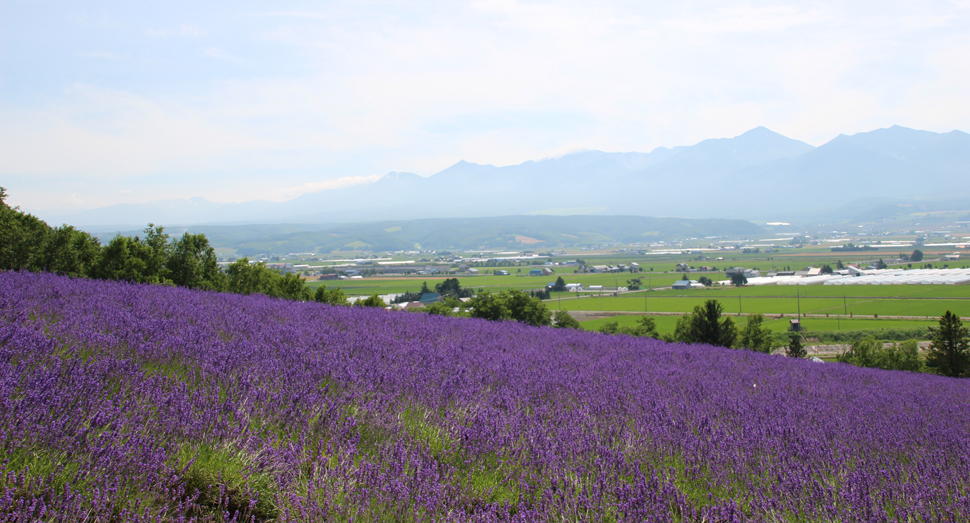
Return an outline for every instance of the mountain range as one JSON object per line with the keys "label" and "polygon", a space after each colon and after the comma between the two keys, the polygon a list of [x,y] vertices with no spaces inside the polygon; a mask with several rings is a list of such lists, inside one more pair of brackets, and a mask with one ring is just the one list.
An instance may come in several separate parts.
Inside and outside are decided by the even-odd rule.
{"label": "mountain range", "polygon": [[948,199],[966,203],[970,210],[970,134],[960,131],[937,133],[896,126],[853,135],[841,135],[817,148],[760,126],[733,138],[710,139],[691,146],[656,149],[648,153],[587,151],[509,166],[483,165],[461,161],[427,178],[406,172],[392,172],[371,183],[310,193],[282,203],[263,201],[221,204],[197,198],[111,206],[68,214],[44,213],[41,217],[52,223],[65,223],[88,228],[135,229],[151,222],[169,225],[286,223],[323,224],[415,219],[492,217],[514,215],[622,215],[790,221],[828,219],[838,221],[834,214],[863,214],[868,210],[907,201]]}

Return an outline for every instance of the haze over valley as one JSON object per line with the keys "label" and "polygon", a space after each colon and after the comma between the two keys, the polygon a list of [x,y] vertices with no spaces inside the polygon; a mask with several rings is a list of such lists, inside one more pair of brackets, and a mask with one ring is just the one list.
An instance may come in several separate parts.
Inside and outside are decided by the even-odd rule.
{"label": "haze over valley", "polygon": [[919,202],[939,210],[970,210],[970,135],[962,131],[935,133],[896,126],[853,135],[842,135],[818,147],[779,134],[760,126],[733,138],[703,140],[695,145],[656,149],[648,153],[585,151],[508,166],[483,165],[462,161],[426,178],[407,172],[391,172],[373,182],[305,194],[281,203],[257,201],[223,205],[198,198],[117,205],[73,213],[40,212],[48,221],[98,229],[133,229],[150,222],[178,225],[304,223],[346,223],[437,218],[467,218],[518,215],[620,215],[664,217],[836,222],[865,218],[866,212],[885,212],[887,206]]}

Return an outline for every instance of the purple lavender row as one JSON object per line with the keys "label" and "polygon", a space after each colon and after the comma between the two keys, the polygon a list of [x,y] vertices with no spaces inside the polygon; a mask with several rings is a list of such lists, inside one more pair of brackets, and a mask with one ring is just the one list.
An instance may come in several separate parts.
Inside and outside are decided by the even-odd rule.
{"label": "purple lavender row", "polygon": [[9,272],[0,274],[0,439],[0,520],[19,521],[543,521],[966,521],[970,515],[970,381],[779,358],[751,352],[522,325],[295,302],[267,298]]}

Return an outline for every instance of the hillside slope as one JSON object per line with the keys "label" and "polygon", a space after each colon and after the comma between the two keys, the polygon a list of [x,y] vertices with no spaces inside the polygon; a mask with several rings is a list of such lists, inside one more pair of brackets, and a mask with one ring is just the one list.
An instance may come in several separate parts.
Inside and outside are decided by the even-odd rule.
{"label": "hillside slope", "polygon": [[563,521],[604,514],[616,521],[763,521],[767,520],[896,521],[964,521],[970,518],[968,467],[970,463],[970,381],[780,358],[751,352],[548,328],[242,296],[23,273],[0,273],[0,438],[5,456],[0,465],[0,512],[17,521],[46,520],[176,521],[331,521],[336,520]]}

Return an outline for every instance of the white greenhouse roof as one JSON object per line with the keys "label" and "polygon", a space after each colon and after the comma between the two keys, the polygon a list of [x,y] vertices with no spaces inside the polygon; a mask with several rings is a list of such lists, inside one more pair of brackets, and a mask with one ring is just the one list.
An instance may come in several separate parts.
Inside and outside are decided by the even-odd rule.
{"label": "white greenhouse roof", "polygon": [[[747,279],[747,284],[752,286],[767,285],[899,285],[948,285],[970,283],[970,268],[957,268],[955,269],[924,269],[904,270],[900,269],[864,270],[858,276],[839,274],[824,274],[816,276],[793,276],[755,277]],[[730,280],[716,282],[721,285],[730,285]]]}

